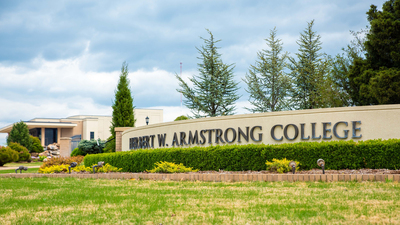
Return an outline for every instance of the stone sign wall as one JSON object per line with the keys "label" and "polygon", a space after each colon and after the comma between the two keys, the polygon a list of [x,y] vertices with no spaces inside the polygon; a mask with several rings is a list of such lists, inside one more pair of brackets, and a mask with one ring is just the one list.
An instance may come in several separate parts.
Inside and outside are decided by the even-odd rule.
{"label": "stone sign wall", "polygon": [[178,147],[207,146],[214,145],[262,143],[271,144],[317,141],[346,140],[356,140],[400,138],[400,105],[395,105],[389,105],[333,108],[277,112],[247,114],[230,116],[196,119],[156,124],[134,128],[116,128],[116,144],[119,150],[126,151],[140,149],[147,149],[171,147]]}

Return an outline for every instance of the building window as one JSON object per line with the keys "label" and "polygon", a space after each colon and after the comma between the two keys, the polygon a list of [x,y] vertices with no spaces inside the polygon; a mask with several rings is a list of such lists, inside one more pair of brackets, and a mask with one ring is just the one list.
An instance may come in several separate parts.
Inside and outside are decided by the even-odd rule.
{"label": "building window", "polygon": [[94,138],[94,132],[90,132],[90,140],[93,140]]}

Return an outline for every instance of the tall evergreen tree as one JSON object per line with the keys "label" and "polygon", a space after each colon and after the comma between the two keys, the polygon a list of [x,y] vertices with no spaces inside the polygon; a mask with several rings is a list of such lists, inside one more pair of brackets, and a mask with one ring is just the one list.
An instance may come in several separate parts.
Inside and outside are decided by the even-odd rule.
{"label": "tall evergreen tree", "polygon": [[235,101],[239,99],[239,95],[237,93],[238,88],[238,83],[234,81],[233,64],[224,64],[221,59],[221,55],[217,51],[218,47],[215,45],[221,40],[215,40],[211,31],[207,30],[210,35],[209,39],[200,38],[204,40],[205,45],[200,48],[196,48],[200,54],[199,58],[202,62],[198,64],[199,75],[189,78],[193,85],[192,89],[180,76],[175,75],[179,82],[180,89],[177,89],[178,92],[182,93],[185,98],[184,103],[192,112],[196,118],[203,117],[210,117],[230,115],[234,114],[235,107],[234,105]]}
{"label": "tall evergreen tree", "polygon": [[366,54],[365,58],[360,58],[354,61],[349,72],[349,78],[353,89],[352,98],[356,100],[356,105],[387,104],[400,103],[400,0],[389,0],[384,3],[380,12],[375,5],[371,5],[371,9],[367,12],[370,29],[366,36],[366,40],[364,44]]}
{"label": "tall evergreen tree", "polygon": [[115,127],[134,127],[135,123],[134,113],[133,98],[130,91],[128,75],[129,74],[128,70],[128,66],[126,62],[122,64],[121,72],[118,83],[117,88],[115,92],[115,99],[112,107],[113,109],[111,126],[110,127],[110,131],[112,135],[108,140],[109,140],[104,150],[106,152],[115,151]]}
{"label": "tall evergreen tree", "polygon": [[332,86],[334,90],[335,95],[333,97],[335,101],[332,106],[336,107],[347,106],[352,106],[357,104],[357,98],[354,98],[354,92],[358,92],[356,87],[354,87],[354,83],[349,79],[349,74],[351,67],[356,60],[362,60],[366,52],[364,47],[365,39],[366,34],[370,31],[368,27],[359,31],[350,31],[354,38],[347,47],[342,49],[344,51],[342,54],[338,54],[335,58],[331,59],[331,69],[330,76],[332,80]]}
{"label": "tall evergreen tree", "polygon": [[7,139],[7,145],[10,145],[11,142],[19,143],[21,145],[27,148],[27,149],[31,149],[32,143],[30,138],[28,126],[22,121],[19,122],[14,124]]}
{"label": "tall evergreen tree", "polygon": [[289,66],[294,83],[294,87],[292,95],[292,98],[295,103],[295,109],[308,109],[319,108],[328,106],[329,98],[330,92],[329,94],[330,85],[326,75],[329,69],[329,60],[325,58],[323,53],[320,52],[322,43],[320,40],[320,35],[318,35],[312,29],[314,21],[311,21],[308,26],[301,35],[297,43],[300,46],[299,53],[296,53],[297,61],[291,57],[289,59],[291,63]]}
{"label": "tall evergreen tree", "polygon": [[330,102],[329,106],[336,107],[341,107],[350,106],[354,105],[353,101],[350,95],[351,89],[348,77],[349,68],[351,64],[351,58],[345,53],[337,54],[336,57],[331,59],[331,66],[330,73],[328,78],[331,84],[332,95],[330,97]]}
{"label": "tall evergreen tree", "polygon": [[270,37],[266,41],[269,49],[258,52],[257,56],[258,60],[256,60],[255,64],[250,66],[248,73],[243,80],[247,85],[248,89],[246,90],[250,95],[249,101],[255,107],[247,109],[252,112],[262,112],[286,110],[290,108],[290,105],[288,96],[291,85],[291,81],[284,71],[288,54],[282,52],[282,41],[276,37],[276,28],[272,29],[270,32]]}

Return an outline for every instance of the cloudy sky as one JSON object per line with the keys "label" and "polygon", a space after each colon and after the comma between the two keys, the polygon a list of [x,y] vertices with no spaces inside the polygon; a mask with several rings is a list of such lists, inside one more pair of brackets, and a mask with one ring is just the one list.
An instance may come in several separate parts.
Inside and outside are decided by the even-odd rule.
{"label": "cloudy sky", "polygon": [[[182,62],[183,76],[188,77],[197,74],[198,52],[195,47],[201,47],[203,43],[200,37],[209,38],[206,28],[213,32],[215,38],[222,40],[219,45],[224,63],[235,63],[235,77],[238,82],[244,77],[250,64],[254,63],[258,51],[267,48],[264,39],[269,37],[270,30],[276,27],[284,49],[292,54],[296,53],[298,48],[296,41],[311,20],[315,20],[314,30],[321,36],[323,51],[330,55],[337,55],[352,39],[349,30],[358,31],[368,25],[366,14],[371,4],[381,7],[385,0],[323,0],[237,1],[233,0],[219,1],[198,0],[188,1],[122,1],[72,1],[43,1],[1,0],[0,5],[0,127],[38,117],[47,118],[62,118],[74,115],[111,115],[112,111],[111,107],[122,63],[126,61],[129,65],[131,90],[134,98],[134,105],[138,108],[155,108],[164,110],[164,121],[171,121],[180,115],[189,113],[188,109],[180,107],[180,94],[176,91],[178,84],[174,75],[180,72],[180,62]],[[248,95],[244,90],[245,84],[241,82],[240,99],[237,103],[237,114],[249,113],[243,107],[248,105]],[[0,145],[5,142],[5,134],[0,134]]]}

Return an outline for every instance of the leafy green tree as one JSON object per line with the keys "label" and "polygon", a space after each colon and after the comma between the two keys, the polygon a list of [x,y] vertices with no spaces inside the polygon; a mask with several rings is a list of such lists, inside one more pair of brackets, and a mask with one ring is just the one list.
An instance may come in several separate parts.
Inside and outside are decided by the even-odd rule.
{"label": "leafy green tree", "polygon": [[234,76],[233,72],[234,66],[233,64],[224,64],[221,59],[221,54],[218,53],[218,47],[215,45],[221,40],[215,40],[211,31],[207,30],[211,38],[208,39],[200,38],[204,40],[205,45],[200,48],[196,48],[200,54],[199,58],[202,62],[198,64],[199,75],[193,77],[189,79],[193,85],[192,89],[180,76],[175,75],[179,82],[180,89],[177,89],[178,92],[182,93],[185,98],[184,103],[192,112],[196,118],[203,117],[210,117],[230,115],[234,114],[235,106],[234,107],[235,102],[240,97],[237,93],[239,83],[234,81]]}
{"label": "leafy green tree", "polygon": [[290,62],[289,66],[294,83],[292,98],[295,103],[295,109],[309,109],[326,107],[330,107],[330,97],[332,93],[330,82],[330,80],[326,78],[329,71],[329,61],[321,51],[322,47],[321,48],[322,43],[320,40],[320,35],[317,35],[313,28],[314,21],[311,21],[306,29],[300,35],[300,39],[296,42],[300,46],[299,53],[296,53],[297,59],[291,57],[289,58]]}
{"label": "leafy green tree", "polygon": [[19,143],[21,145],[27,148],[27,149],[31,149],[31,145],[32,145],[30,137],[29,132],[28,126],[22,121],[19,122],[14,124],[7,139],[7,145],[10,145],[11,142]]}
{"label": "leafy green tree", "polygon": [[336,57],[331,59],[331,66],[330,73],[328,79],[330,80],[331,88],[333,92],[330,98],[330,107],[339,107],[352,106],[353,102],[350,95],[351,89],[348,76],[349,69],[352,61],[345,53],[341,54],[337,54]]}
{"label": "leafy green tree", "polygon": [[357,60],[362,60],[366,52],[364,47],[365,39],[366,34],[370,31],[368,27],[366,29],[362,29],[356,32],[354,31],[350,31],[354,38],[347,47],[342,49],[344,53],[337,54],[335,58],[331,59],[331,66],[330,79],[332,79],[332,88],[334,89],[333,102],[332,106],[336,107],[347,106],[351,106],[356,104],[357,99],[353,99],[354,93],[356,89],[353,82],[349,79],[349,75],[352,64]]}
{"label": "leafy green tree", "polygon": [[117,88],[115,92],[115,99],[112,107],[113,109],[111,126],[110,127],[110,131],[112,135],[108,140],[109,140],[104,150],[106,152],[115,152],[115,127],[134,127],[135,123],[134,113],[133,98],[130,91],[128,75],[129,74],[128,70],[128,66],[125,61],[122,65],[121,72],[118,83]]}
{"label": "leafy green tree", "polygon": [[247,85],[248,89],[245,90],[251,95],[249,101],[255,107],[247,110],[254,112],[262,112],[286,110],[290,109],[290,99],[288,95],[291,88],[291,78],[283,71],[286,67],[286,61],[288,57],[288,52],[282,53],[282,41],[276,37],[276,28],[272,29],[270,32],[270,37],[266,41],[269,49],[258,52],[258,59],[253,66],[251,65],[248,73],[243,80]]}
{"label": "leafy green tree", "polygon": [[364,44],[365,50],[365,58],[359,58],[352,63],[349,74],[350,83],[353,89],[352,97],[357,105],[386,104],[393,104],[400,103],[400,0],[389,0],[384,3],[380,12],[375,5],[371,5],[370,9],[367,13],[370,25],[370,29],[366,36]]}

